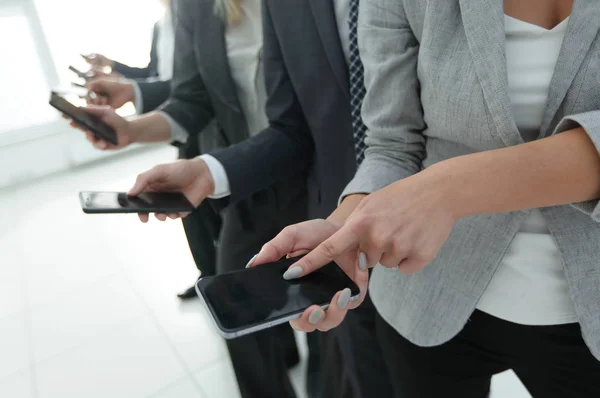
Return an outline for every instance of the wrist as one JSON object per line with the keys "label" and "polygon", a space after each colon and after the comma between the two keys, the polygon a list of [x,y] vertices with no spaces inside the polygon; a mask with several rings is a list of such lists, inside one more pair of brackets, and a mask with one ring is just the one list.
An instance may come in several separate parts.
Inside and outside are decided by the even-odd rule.
{"label": "wrist", "polygon": [[127,102],[135,102],[136,98],[134,84],[131,80],[127,79],[123,84],[125,85],[125,90],[126,94]]}
{"label": "wrist", "polygon": [[353,194],[345,197],[340,204],[336,209],[327,219],[327,220],[339,227],[343,226],[347,219],[353,212],[360,203],[367,195],[365,194]]}
{"label": "wrist", "polygon": [[200,181],[204,195],[206,197],[214,194],[215,190],[215,183],[214,178],[211,173],[209,168],[205,161],[200,158],[195,158],[188,161],[191,165],[193,174],[198,181]]}
{"label": "wrist", "polygon": [[460,173],[456,171],[455,159],[450,159],[435,164],[422,171],[420,175],[428,180],[425,184],[433,190],[433,195],[437,196],[440,206],[446,209],[449,214],[456,220],[471,215],[469,204],[464,194],[466,193],[465,186],[460,180]]}

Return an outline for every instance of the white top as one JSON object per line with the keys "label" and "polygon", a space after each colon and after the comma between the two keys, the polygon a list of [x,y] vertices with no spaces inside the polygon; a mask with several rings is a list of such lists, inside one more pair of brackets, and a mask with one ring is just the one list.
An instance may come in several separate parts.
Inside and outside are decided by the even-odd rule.
{"label": "white top", "polygon": [[231,75],[236,87],[238,98],[248,125],[249,133],[253,135],[268,127],[268,120],[265,113],[265,106],[267,97],[265,88],[262,61],[262,50],[263,44],[262,27],[261,0],[245,0],[240,2],[243,15],[241,23],[237,25],[227,27],[225,34],[227,53]]}
{"label": "white top", "polygon": [[[268,127],[268,120],[265,113],[265,106],[267,97],[264,82],[262,63],[262,45],[263,47],[261,4],[261,0],[245,0],[240,3],[243,15],[242,21],[236,25],[227,27],[225,34],[226,48],[230,72],[235,85],[238,99],[247,123],[249,132],[253,135]],[[166,113],[160,112],[167,120],[170,126],[172,140],[186,143],[189,133]],[[212,174],[221,177],[226,176],[223,166],[214,158],[207,162]],[[210,197],[218,198],[230,195],[227,181],[227,193],[216,194]]]}
{"label": "white top", "polygon": [[[156,45],[158,66],[157,64],[158,78],[162,81],[167,81],[171,79],[173,75],[174,51],[174,44],[175,38],[172,13],[170,7],[165,9],[164,15],[159,22],[159,32]],[[143,108],[143,99],[139,85],[134,79],[127,79],[128,82],[132,84],[134,91],[134,98],[133,102],[137,114],[140,114]]]}
{"label": "white top", "polygon": [[159,26],[159,32],[157,40],[157,57],[158,63],[157,67],[159,80],[166,81],[171,79],[173,75],[174,51],[174,37],[173,16],[170,7],[166,9],[162,19],[158,22]]}
{"label": "white top", "polygon": [[[347,63],[349,63],[350,49],[350,38],[349,17],[350,5],[349,0],[333,0],[333,2],[337,25],[343,52]],[[225,170],[221,163],[215,158],[209,154],[205,154],[200,156],[206,163],[214,179],[214,194],[208,197],[215,199],[225,197],[230,195],[230,187],[228,178]],[[321,0],[325,2],[330,0]],[[260,130],[256,130],[258,133]]]}
{"label": "white top", "polygon": [[[577,322],[577,316],[574,309],[558,248],[548,229],[547,224],[540,209],[533,209],[512,242],[477,307],[481,311],[511,322],[528,325],[553,325]],[[535,140],[538,136],[545,110],[550,85],[568,23],[568,18],[554,28],[549,30],[505,15],[506,43],[506,54],[509,90],[513,115],[523,138],[527,141]]]}

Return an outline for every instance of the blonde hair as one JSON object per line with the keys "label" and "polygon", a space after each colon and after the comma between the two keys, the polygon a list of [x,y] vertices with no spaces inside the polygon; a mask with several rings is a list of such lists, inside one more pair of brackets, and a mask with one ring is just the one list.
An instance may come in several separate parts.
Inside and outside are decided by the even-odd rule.
{"label": "blonde hair", "polygon": [[242,0],[215,0],[215,11],[216,15],[222,18],[229,26],[234,26],[240,23],[243,17],[243,13],[240,4]]}

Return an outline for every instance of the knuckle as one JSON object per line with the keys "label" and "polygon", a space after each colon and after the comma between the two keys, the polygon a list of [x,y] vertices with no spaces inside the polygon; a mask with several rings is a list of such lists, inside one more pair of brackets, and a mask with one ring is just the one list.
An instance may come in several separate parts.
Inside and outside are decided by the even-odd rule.
{"label": "knuckle", "polygon": [[368,216],[360,214],[356,216],[356,218],[351,222],[350,227],[352,232],[357,234],[362,232],[367,229],[370,225],[370,221]]}
{"label": "knuckle", "polygon": [[321,245],[321,248],[324,255],[329,259],[333,259],[337,254],[337,249],[335,244],[329,240],[325,240]]}

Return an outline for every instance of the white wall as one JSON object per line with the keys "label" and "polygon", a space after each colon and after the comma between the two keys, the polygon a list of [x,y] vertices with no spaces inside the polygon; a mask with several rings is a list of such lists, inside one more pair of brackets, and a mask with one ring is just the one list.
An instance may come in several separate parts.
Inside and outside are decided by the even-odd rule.
{"label": "white wall", "polygon": [[106,152],[95,150],[85,139],[83,133],[69,127],[67,123],[61,120],[38,129],[34,128],[4,134],[0,137],[5,144],[0,144],[0,189],[5,187],[39,178],[54,173],[68,170],[86,163],[125,152],[139,150],[142,146],[136,146],[116,152]]}

